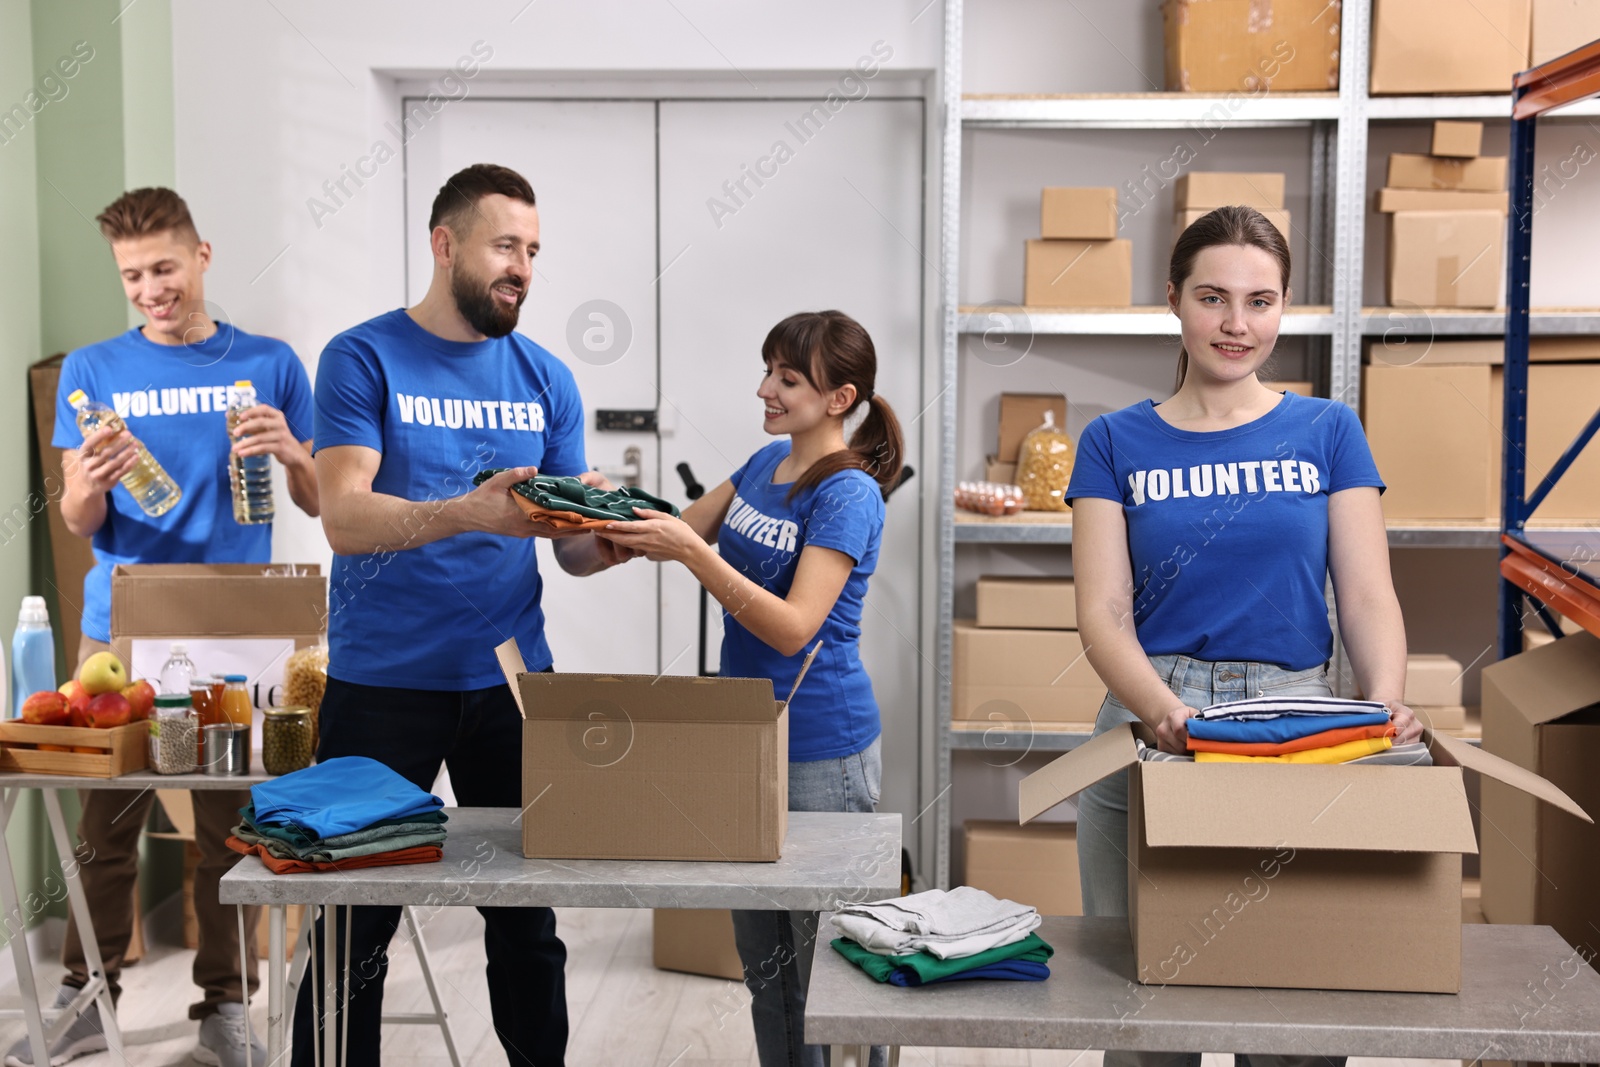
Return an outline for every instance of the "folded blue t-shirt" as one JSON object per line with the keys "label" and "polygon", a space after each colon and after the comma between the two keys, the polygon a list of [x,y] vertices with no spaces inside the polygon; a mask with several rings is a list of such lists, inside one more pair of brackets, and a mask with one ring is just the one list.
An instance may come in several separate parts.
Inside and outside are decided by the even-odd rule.
{"label": "folded blue t-shirt", "polygon": [[1330,730],[1383,724],[1391,720],[1386,712],[1303,715],[1285,714],[1277,718],[1262,720],[1207,720],[1196,717],[1189,719],[1186,725],[1189,737],[1206,740],[1242,743],[1282,743]]}
{"label": "folded blue t-shirt", "polygon": [[1049,977],[1050,972],[1047,964],[1020,959],[1012,959],[975,967],[964,971],[924,982],[912,968],[898,967],[889,976],[889,984],[905,987],[910,987],[964,980],[982,979],[1022,981],[1043,981]]}
{"label": "folded blue t-shirt", "polygon": [[444,805],[441,799],[424,790],[379,761],[358,755],[330,759],[251,787],[251,794],[257,823],[291,823],[318,839],[352,833],[385,819],[402,819],[439,810]]}

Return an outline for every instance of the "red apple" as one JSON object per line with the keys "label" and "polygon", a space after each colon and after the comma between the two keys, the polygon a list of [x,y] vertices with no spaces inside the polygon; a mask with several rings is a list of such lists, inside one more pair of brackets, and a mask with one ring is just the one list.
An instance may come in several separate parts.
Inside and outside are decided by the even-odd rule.
{"label": "red apple", "polygon": [[24,723],[44,725],[67,725],[69,720],[69,709],[67,697],[56,691],[41,691],[27,697],[19,712]]}
{"label": "red apple", "polygon": [[131,721],[143,721],[147,719],[152,709],[156,693],[154,688],[149,681],[141,679],[122,689],[121,693],[131,706]]}
{"label": "red apple", "polygon": [[85,728],[89,726],[87,711],[91,697],[77,680],[73,679],[63,684],[59,690],[67,698],[69,709],[69,720],[68,725]]}
{"label": "red apple", "polygon": [[88,707],[89,726],[100,729],[108,729],[128,724],[131,720],[132,708],[128,700],[118,692],[109,692],[97,695],[90,700]]}

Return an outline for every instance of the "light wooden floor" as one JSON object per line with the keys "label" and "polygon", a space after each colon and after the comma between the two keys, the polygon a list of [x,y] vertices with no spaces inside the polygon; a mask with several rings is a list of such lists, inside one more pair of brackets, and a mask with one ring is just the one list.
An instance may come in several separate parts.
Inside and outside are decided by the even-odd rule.
{"label": "light wooden floor", "polygon": [[[567,1061],[573,1067],[752,1067],[756,1062],[746,992],[741,984],[654,970],[650,961],[651,912],[606,909],[560,909],[558,927],[569,949],[568,988],[571,1034]],[[125,1031],[138,1043],[130,1046],[127,1063],[136,1067],[189,1064],[197,1024],[187,1021],[186,1007],[196,992],[189,975],[194,953],[178,948],[172,909],[164,907],[150,922],[150,955],[125,972],[121,1014]],[[422,929],[464,1064],[474,1067],[505,1064],[505,1055],[492,1035],[483,967],[482,924],[476,910],[451,908],[438,910]],[[1101,1067],[1099,1052],[950,1049],[904,1049],[901,1062],[908,1067]],[[383,1034],[385,1064],[442,1067],[449,1062],[436,1029],[390,1025]],[[386,988],[386,1009],[393,1011],[423,1010],[426,992],[410,950],[397,949]],[[1351,1060],[1351,1067],[1422,1067],[1460,1061]],[[0,1050],[23,1034],[21,1022],[0,1023]],[[113,1067],[110,1055],[103,1053],[73,1061],[82,1067]],[[252,1010],[252,1025],[265,1026],[264,992]],[[1203,1067],[1231,1067],[1230,1057],[1207,1055]],[[52,983],[60,979],[57,967],[41,966],[40,979]]]}

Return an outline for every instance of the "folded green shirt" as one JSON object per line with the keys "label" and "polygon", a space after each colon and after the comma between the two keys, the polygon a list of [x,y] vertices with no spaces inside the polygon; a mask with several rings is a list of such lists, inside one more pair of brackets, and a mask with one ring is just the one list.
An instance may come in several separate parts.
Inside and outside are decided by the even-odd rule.
{"label": "folded green shirt", "polygon": [[[551,510],[572,512],[593,519],[633,521],[639,518],[632,511],[636,506],[668,513],[676,517],[680,514],[676,506],[641,489],[626,487],[613,490],[605,490],[583,484],[578,478],[537,475],[530,479],[514,484],[511,488],[521,496],[539,506]],[[502,472],[506,468],[481,470],[474,478],[475,486]]]}
{"label": "folded green shirt", "polygon": [[966,957],[943,959],[926,952],[886,956],[873,953],[847,938],[836,938],[831,943],[834,949],[879,982],[887,983],[898,968],[913,970],[924,984],[1001,961],[1014,960],[1043,963],[1053,955],[1053,948],[1034,932],[1022,940]]}

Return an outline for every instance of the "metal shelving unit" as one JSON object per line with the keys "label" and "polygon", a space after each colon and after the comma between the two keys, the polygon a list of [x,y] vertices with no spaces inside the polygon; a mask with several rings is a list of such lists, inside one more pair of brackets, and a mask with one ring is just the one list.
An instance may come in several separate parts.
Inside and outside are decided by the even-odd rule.
{"label": "metal shelving unit", "polygon": [[[1510,111],[1510,95],[1450,97],[1368,97],[1371,0],[1346,0],[1341,13],[1340,90],[1336,93],[1285,93],[1251,97],[1165,93],[1105,93],[1058,95],[962,95],[963,0],[944,0],[943,135],[940,202],[942,365],[939,501],[936,667],[934,790],[927,802],[934,817],[935,885],[949,885],[951,752],[986,748],[983,738],[993,732],[952,730],[950,686],[955,557],[958,546],[976,544],[1069,545],[1071,525],[956,522],[952,501],[957,469],[956,435],[961,337],[978,334],[1173,336],[1176,324],[1164,307],[1056,310],[994,305],[961,306],[959,292],[963,129],[1128,130],[1199,127],[1230,128],[1311,127],[1311,205],[1306,229],[1317,247],[1333,247],[1333,257],[1309,257],[1303,291],[1315,302],[1285,314],[1283,334],[1316,337],[1309,356],[1332,396],[1358,409],[1362,339],[1400,329],[1413,337],[1497,335],[1506,329],[1506,315],[1493,311],[1362,306],[1364,236],[1369,208],[1366,185],[1369,123],[1457,118],[1503,119]],[[1490,547],[1500,531],[1484,526],[1394,528],[1388,533],[1391,546]],[[1600,334],[1600,309],[1550,309],[1526,314],[1527,329],[1543,335]],[[1051,734],[1030,751],[1064,750],[1086,735]],[[1572,118],[1600,115],[1600,101],[1589,100],[1562,110]]]}

